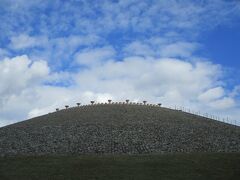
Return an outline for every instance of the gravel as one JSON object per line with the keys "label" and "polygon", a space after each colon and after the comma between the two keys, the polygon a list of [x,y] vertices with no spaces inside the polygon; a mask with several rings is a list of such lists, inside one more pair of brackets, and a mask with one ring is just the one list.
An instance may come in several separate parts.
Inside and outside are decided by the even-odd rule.
{"label": "gravel", "polygon": [[163,153],[170,153],[183,152],[187,153],[194,152],[240,152],[240,127],[235,126],[183,112],[160,107],[147,105],[107,104],[100,104],[98,105],[90,105],[71,108],[52,113],[1,128],[0,129],[0,156],[29,155],[38,155],[57,154],[61,155],[74,154],[140,154]]}

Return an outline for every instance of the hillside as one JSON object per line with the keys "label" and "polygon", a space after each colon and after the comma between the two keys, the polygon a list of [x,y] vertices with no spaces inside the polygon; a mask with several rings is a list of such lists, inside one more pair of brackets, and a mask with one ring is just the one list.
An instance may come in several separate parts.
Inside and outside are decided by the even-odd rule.
{"label": "hillside", "polygon": [[235,126],[194,115],[183,112],[155,106],[116,104],[93,105],[76,107],[63,110],[4,127],[0,129],[0,156],[11,155],[21,155],[66,154],[146,154],[184,152],[240,152],[240,128]]}

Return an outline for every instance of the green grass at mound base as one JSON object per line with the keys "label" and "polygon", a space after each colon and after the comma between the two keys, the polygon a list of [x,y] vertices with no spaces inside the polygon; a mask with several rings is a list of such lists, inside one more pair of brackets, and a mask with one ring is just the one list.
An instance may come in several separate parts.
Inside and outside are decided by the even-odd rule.
{"label": "green grass at mound base", "polygon": [[97,180],[101,179],[106,180],[124,179],[139,180],[144,179],[149,180],[180,179],[184,180],[189,179],[197,180],[199,179],[207,180],[220,179],[228,180],[240,178],[240,153],[205,153],[199,154],[175,154],[153,155],[137,155],[135,156],[125,155],[93,156],[55,156],[21,157],[10,157],[0,158],[0,180],[27,180],[31,179],[38,180],[49,180],[47,179],[56,180],[54,179],[65,180],[88,179]]}

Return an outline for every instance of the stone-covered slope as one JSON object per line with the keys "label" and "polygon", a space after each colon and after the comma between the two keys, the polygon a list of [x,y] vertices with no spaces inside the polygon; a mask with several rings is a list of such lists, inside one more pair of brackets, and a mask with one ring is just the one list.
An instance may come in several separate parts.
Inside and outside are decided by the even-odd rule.
{"label": "stone-covered slope", "polygon": [[190,114],[178,111],[152,106],[134,105],[106,104],[104,105],[94,105],[71,108],[52,113],[8,126],[0,128],[0,156],[9,155],[18,155],[22,154],[31,155],[54,154],[127,154],[158,153],[181,152],[240,152],[240,128],[232,125],[226,124]]}

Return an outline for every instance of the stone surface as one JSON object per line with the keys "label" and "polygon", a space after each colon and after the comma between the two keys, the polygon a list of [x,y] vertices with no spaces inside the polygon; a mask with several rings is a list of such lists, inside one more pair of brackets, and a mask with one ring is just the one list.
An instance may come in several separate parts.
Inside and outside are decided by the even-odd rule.
{"label": "stone surface", "polygon": [[133,154],[156,153],[193,152],[240,152],[240,128],[235,126],[183,112],[160,107],[143,105],[111,104],[99,104],[97,105],[82,106],[63,110],[4,127],[0,129],[0,156],[13,155],[23,155],[66,154]]}

